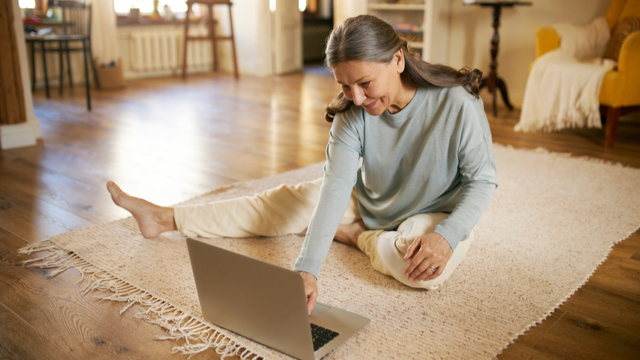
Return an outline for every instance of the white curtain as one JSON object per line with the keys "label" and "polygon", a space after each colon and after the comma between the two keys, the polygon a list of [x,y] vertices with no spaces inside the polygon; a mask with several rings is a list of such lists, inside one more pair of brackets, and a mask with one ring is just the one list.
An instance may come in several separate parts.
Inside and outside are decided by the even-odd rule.
{"label": "white curtain", "polygon": [[91,43],[94,58],[97,66],[110,63],[112,61],[117,61],[119,58],[117,39],[116,22],[117,24],[116,14],[114,10],[113,0],[92,0],[92,39]]}

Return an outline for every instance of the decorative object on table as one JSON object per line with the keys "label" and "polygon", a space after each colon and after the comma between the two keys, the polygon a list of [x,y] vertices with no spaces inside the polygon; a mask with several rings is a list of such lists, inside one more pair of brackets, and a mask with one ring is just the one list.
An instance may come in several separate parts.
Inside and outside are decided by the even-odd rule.
{"label": "decorative object on table", "polygon": [[34,0],[28,0],[26,1],[20,1],[19,3],[23,16],[22,21],[24,25],[24,30],[25,34],[32,35],[37,34],[38,30],[36,26],[34,26],[42,23],[42,19],[34,14],[34,9],[36,5]]}
{"label": "decorative object on table", "polygon": [[[232,2],[229,0],[187,0],[187,8],[185,22],[185,26],[183,46],[182,78],[186,80],[187,62],[187,47],[189,41],[209,40],[212,42],[213,64],[213,72],[218,71],[219,61],[218,57],[217,44],[217,40],[229,40],[231,43],[235,79],[239,78],[233,23],[232,16]],[[208,7],[207,15],[208,33],[206,36],[195,36],[189,35],[190,13],[194,4],[202,4]],[[216,33],[216,26],[217,22],[213,17],[213,11],[214,5],[227,5],[229,12],[230,36],[218,36]]]}
{"label": "decorative object on table", "polygon": [[[354,248],[338,243],[332,245],[319,276],[320,301],[371,317],[370,325],[330,355],[326,359],[416,359],[435,358],[458,359],[494,359],[511,341],[546,317],[586,281],[611,250],[612,245],[628,237],[640,226],[640,170],[607,164],[601,161],[550,153],[542,150],[529,151],[494,145],[500,186],[475,229],[475,239],[465,259],[445,284],[437,291],[416,290],[375,271],[366,255]],[[141,313],[137,316],[164,327],[169,331],[168,339],[180,340],[173,351],[193,354],[213,347],[227,355],[239,354],[241,358],[253,359],[252,354],[277,359],[284,357],[272,350],[202,321],[184,237],[175,232],[165,233],[154,239],[144,239],[132,217],[110,223],[72,231],[32,245],[30,251],[47,250],[53,254],[34,266],[50,266],[49,276],[73,266],[86,275],[88,288],[111,291],[104,298],[125,302],[124,310],[131,308]],[[201,240],[220,247],[289,268],[298,256],[304,236],[293,234],[267,238],[214,238]],[[254,194],[284,183],[293,184],[322,177],[322,163],[272,177],[227,186],[188,201],[192,204]]]}
{"label": "decorative object on table", "polygon": [[51,7],[47,10],[46,15],[46,17],[48,21],[52,21],[55,22],[60,21],[60,15],[61,15],[59,11],[56,11],[56,8],[52,7]]}
{"label": "decorative object on table", "polygon": [[169,5],[167,5],[165,4],[163,8],[164,11],[162,16],[163,20],[168,21],[173,21],[175,20],[175,16]]}
{"label": "decorative object on table", "polygon": [[129,23],[137,23],[139,22],[140,14],[140,10],[139,8],[131,7],[129,11],[128,17],[127,19]]}
{"label": "decorative object on table", "polygon": [[[604,140],[604,147],[612,147],[615,139],[619,116],[640,110],[640,53],[640,31],[631,32],[630,29],[633,25],[634,19],[640,18],[640,0],[612,0],[611,4],[605,17],[609,28],[613,32],[611,36],[612,49],[605,52],[615,54],[615,49],[620,43],[620,49],[617,67],[605,74],[599,94],[599,101],[601,113],[606,113],[606,118]],[[560,44],[560,39],[556,30],[552,27],[537,28],[536,35],[536,57],[540,58],[543,54],[558,48]]]}
{"label": "decorative object on table", "polygon": [[615,61],[602,58],[610,38],[609,28],[604,17],[599,17],[586,26],[577,26],[569,24],[556,24],[554,28],[562,40],[559,48],[549,52],[538,58],[534,63],[528,79],[519,123],[515,127],[515,131],[554,131],[569,128],[601,128],[601,123],[598,99],[603,78],[607,72],[616,66]]}
{"label": "decorative object on table", "polygon": [[[82,52],[84,61],[85,86],[87,103],[87,110],[91,112],[91,103],[89,67],[89,60],[93,69],[93,59],[91,43],[91,24],[92,16],[91,12],[92,4],[88,4],[83,1],[69,0],[49,0],[49,7],[61,7],[62,34],[36,35],[25,35],[26,42],[31,45],[32,87],[32,92],[35,87],[36,72],[35,63],[35,54],[38,50],[42,55],[44,77],[46,97],[50,97],[46,57],[47,53],[55,52],[59,54],[59,91],[62,95],[64,80],[64,65],[63,56],[66,57],[69,86],[73,87],[72,71],[70,57],[70,52]],[[80,47],[73,47],[69,45],[80,43]],[[48,46],[52,44],[58,45],[56,47]],[[39,45],[39,50],[35,45]]]}
{"label": "decorative object on table", "polygon": [[160,21],[162,18],[159,11],[159,0],[153,0],[153,10],[151,15],[150,18],[151,21]]}
{"label": "decorative object on table", "polygon": [[489,65],[489,72],[487,76],[483,78],[480,88],[486,87],[492,94],[493,115],[497,117],[497,103],[496,90],[499,89],[504,102],[509,109],[514,109],[509,100],[507,88],[505,81],[497,75],[497,71],[498,65],[497,58],[499,47],[499,34],[498,29],[500,25],[501,12],[503,7],[511,8],[515,6],[528,6],[533,3],[525,1],[514,1],[488,0],[482,1],[464,0],[465,5],[478,5],[482,7],[493,7],[493,19],[492,23],[493,31],[490,50],[491,58]]}
{"label": "decorative object on table", "polygon": [[23,16],[22,20],[24,24],[35,23],[41,23],[42,19],[35,15],[35,11],[36,5],[35,0],[20,0],[18,4],[21,10]]}

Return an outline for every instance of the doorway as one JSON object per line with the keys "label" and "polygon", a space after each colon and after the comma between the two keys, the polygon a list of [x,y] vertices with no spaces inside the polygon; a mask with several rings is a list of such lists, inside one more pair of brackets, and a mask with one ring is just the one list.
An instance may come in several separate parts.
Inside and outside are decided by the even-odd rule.
{"label": "doorway", "polygon": [[304,72],[316,73],[322,75],[331,75],[329,71],[325,69],[323,64],[326,41],[332,30],[334,25],[333,8],[333,0],[306,0],[306,6],[303,12],[303,33],[302,40],[303,56]]}

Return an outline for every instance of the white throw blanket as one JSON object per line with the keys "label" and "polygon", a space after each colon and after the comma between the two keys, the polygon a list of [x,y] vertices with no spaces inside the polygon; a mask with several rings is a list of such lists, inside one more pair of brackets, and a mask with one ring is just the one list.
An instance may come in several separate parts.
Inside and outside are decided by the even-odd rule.
{"label": "white throw blanket", "polygon": [[586,26],[576,26],[568,24],[553,25],[561,39],[560,47],[541,56],[535,61],[528,79],[519,123],[515,127],[515,131],[551,131],[572,128],[590,127],[601,128],[599,105],[599,93],[605,74],[616,66],[616,61],[602,58],[610,37],[609,29],[605,19],[601,17]]}

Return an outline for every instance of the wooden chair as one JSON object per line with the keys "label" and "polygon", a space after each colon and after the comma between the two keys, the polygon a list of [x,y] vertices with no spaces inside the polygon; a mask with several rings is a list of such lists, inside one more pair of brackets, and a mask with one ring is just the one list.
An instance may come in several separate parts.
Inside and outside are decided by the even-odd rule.
{"label": "wooden chair", "polygon": [[[229,0],[187,0],[187,4],[188,8],[186,13],[183,49],[182,74],[183,79],[186,78],[187,60],[187,46],[189,41],[196,40],[211,40],[212,44],[213,62],[213,72],[218,71],[217,40],[230,40],[231,42],[234,67],[234,74],[236,79],[239,78],[237,62],[231,7],[233,3]],[[208,29],[208,34],[205,36],[189,36],[189,17],[193,4],[205,4],[208,8],[208,17],[207,21]],[[216,22],[213,17],[213,9],[214,5],[227,5],[229,10],[230,32],[230,36],[217,36],[215,30]]]}
{"label": "wooden chair", "polygon": [[[62,95],[64,80],[64,66],[63,55],[66,56],[68,79],[71,88],[73,84],[70,57],[70,53],[79,51],[83,52],[84,62],[85,83],[87,103],[87,109],[91,111],[91,105],[88,62],[92,61],[91,42],[91,5],[82,0],[49,0],[50,6],[59,6],[62,10],[62,34],[40,35],[28,35],[24,37],[31,48],[32,84],[32,92],[35,86],[36,71],[35,62],[35,52],[42,52],[42,58],[45,86],[46,97],[49,98],[49,87],[46,58],[46,53],[57,52],[59,55],[59,91]],[[71,47],[69,43],[82,44],[78,47]],[[56,48],[48,45],[48,44],[57,44]],[[37,49],[36,44],[40,45],[40,49]],[[87,52],[89,52],[89,60],[87,58]]]}

